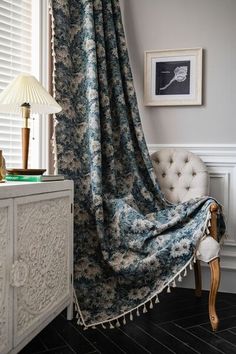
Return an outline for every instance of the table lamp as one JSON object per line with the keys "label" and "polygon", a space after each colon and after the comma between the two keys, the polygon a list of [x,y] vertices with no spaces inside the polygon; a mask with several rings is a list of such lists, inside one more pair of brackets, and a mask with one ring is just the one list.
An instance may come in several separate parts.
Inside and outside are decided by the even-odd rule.
{"label": "table lamp", "polygon": [[30,130],[28,122],[31,113],[48,114],[57,113],[61,111],[61,107],[49,93],[44,88],[34,76],[29,74],[19,74],[0,94],[0,113],[21,113],[24,120],[24,126],[22,129],[22,158],[23,168],[10,171],[19,174],[39,174],[46,170],[34,169],[28,169],[28,162],[29,144]]}

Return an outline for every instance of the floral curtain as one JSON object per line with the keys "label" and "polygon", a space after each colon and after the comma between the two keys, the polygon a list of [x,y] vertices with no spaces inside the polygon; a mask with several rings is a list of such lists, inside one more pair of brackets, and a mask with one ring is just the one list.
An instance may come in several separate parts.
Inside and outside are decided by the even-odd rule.
{"label": "floral curtain", "polygon": [[209,207],[211,200],[207,198],[201,198],[174,206],[166,202],[156,182],[141,125],[127,50],[118,0],[52,0],[54,61],[55,69],[55,92],[58,103],[63,107],[63,111],[57,115],[56,135],[58,170],[74,181],[75,194],[74,225],[74,283],[76,308],[79,314],[79,322],[86,327],[107,323],[111,327],[121,319],[125,322],[127,313],[131,316],[135,312],[146,311],[147,305],[153,307],[153,302],[158,302],[158,294],[165,288],[175,284],[175,278],[180,276],[187,266],[191,265],[198,242],[205,235],[210,214]]}

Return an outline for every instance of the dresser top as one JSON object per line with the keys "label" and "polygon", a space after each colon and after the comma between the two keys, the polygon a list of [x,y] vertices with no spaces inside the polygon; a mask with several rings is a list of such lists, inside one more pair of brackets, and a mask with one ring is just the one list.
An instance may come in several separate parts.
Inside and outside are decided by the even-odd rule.
{"label": "dresser top", "polygon": [[73,192],[73,181],[69,180],[65,180],[63,181],[38,182],[11,182],[7,181],[4,183],[0,183],[0,200],[3,199],[11,198],[20,197],[37,194],[47,193],[68,190],[72,190]]}

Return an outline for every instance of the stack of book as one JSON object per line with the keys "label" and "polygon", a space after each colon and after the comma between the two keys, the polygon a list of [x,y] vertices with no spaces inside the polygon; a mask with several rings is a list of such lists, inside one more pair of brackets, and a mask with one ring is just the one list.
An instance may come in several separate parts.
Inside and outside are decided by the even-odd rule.
{"label": "stack of book", "polygon": [[7,182],[8,181],[12,181],[19,182],[19,181],[26,182],[42,182],[57,181],[61,181],[65,179],[64,176],[65,175],[23,175],[11,174],[7,174],[5,178]]}

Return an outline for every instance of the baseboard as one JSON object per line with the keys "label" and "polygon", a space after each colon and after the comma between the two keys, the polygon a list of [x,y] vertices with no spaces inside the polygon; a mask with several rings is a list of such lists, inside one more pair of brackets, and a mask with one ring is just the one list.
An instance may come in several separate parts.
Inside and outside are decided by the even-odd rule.
{"label": "baseboard", "polygon": [[[220,292],[235,293],[236,293],[236,284],[235,280],[236,270],[232,269],[222,269],[221,272],[221,280],[219,290]],[[202,275],[202,289],[205,290],[210,290],[210,281],[211,283],[210,275],[210,271],[209,266],[205,267],[202,267],[201,271]],[[177,284],[178,288],[179,287],[194,289],[195,287],[194,272],[190,272],[187,276],[188,277],[184,278],[182,282]]]}

